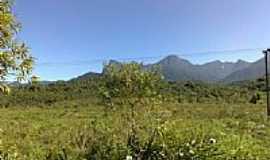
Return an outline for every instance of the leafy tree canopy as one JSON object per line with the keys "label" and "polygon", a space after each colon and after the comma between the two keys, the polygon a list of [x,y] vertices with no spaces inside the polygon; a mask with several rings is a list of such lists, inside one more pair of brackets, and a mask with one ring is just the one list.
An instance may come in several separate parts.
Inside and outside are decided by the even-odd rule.
{"label": "leafy tree canopy", "polygon": [[[28,79],[28,77],[31,73],[33,65],[33,58],[29,52],[29,48],[27,47],[25,43],[20,42],[17,38],[17,34],[21,28],[21,24],[17,20],[13,13],[12,8],[13,2],[10,0],[1,0],[0,3],[0,77],[1,83],[9,78],[14,78],[19,81],[24,81]],[[0,90],[5,93],[8,93],[9,91],[8,87],[2,83],[0,85]]]}
{"label": "leafy tree canopy", "polygon": [[160,96],[160,91],[162,84],[162,76],[158,72],[154,71],[148,71],[143,69],[142,65],[135,63],[128,63],[119,65],[110,64],[106,67],[106,71],[103,76],[103,82],[102,93],[104,100],[110,103],[115,100],[119,100],[123,104],[132,104],[134,105],[139,103],[141,104],[152,99],[153,100]]}

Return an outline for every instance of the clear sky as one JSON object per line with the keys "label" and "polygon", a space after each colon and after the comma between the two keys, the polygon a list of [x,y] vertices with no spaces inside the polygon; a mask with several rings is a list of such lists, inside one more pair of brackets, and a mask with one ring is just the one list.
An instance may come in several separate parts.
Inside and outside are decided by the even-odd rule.
{"label": "clear sky", "polygon": [[[216,54],[204,54],[206,51],[227,50],[243,48],[258,48],[270,46],[270,23],[269,19],[270,15],[269,8],[270,4],[270,0],[17,0],[15,7],[15,12],[18,18],[23,23],[23,29],[19,37],[28,43],[32,50],[33,55],[37,58],[37,65],[35,71],[42,79],[52,80],[59,79],[67,79],[89,71],[100,71],[103,59],[120,59],[142,57],[158,57],[170,54],[193,54],[190,56],[184,57],[195,63],[201,63],[215,59],[219,59],[225,61],[235,61],[240,58],[246,60],[253,61],[263,56],[259,51],[247,52]],[[151,62],[150,59],[145,62]]]}

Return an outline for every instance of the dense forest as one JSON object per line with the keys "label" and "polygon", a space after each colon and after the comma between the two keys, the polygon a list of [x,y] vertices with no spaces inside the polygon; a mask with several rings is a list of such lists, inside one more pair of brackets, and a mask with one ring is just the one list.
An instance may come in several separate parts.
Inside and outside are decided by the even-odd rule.
{"label": "dense forest", "polygon": [[[87,79],[74,79],[70,81],[62,81],[52,82],[48,84],[43,84],[42,82],[33,84],[11,85],[12,92],[8,95],[2,95],[0,98],[0,107],[11,107],[18,106],[22,107],[39,106],[49,106],[66,101],[78,101],[83,100],[92,101],[98,103],[98,99],[100,94],[100,86],[102,82],[102,77],[90,77]],[[169,82],[163,81],[161,92],[162,98],[164,102],[189,103],[254,103],[252,100],[255,94],[257,95],[259,101],[265,87],[263,78],[255,81],[251,81],[235,82],[231,84],[222,84],[187,81]]]}

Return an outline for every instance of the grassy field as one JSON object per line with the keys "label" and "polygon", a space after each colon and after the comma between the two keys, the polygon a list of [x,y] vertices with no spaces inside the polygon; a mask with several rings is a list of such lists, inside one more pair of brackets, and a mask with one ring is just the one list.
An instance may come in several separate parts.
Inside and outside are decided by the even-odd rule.
{"label": "grassy field", "polygon": [[128,147],[130,134],[129,111],[122,108],[117,110],[106,110],[101,106],[88,104],[84,106],[56,106],[49,108],[40,108],[36,107],[26,108],[14,108],[0,109],[0,154],[7,159],[23,159],[27,160],[44,159],[125,159],[127,155],[142,154],[146,160],[148,155],[152,159],[270,159],[270,124],[265,120],[265,105],[253,105],[245,104],[241,105],[195,104],[164,104],[159,107],[153,108],[140,107],[136,109],[136,137],[135,147]]}

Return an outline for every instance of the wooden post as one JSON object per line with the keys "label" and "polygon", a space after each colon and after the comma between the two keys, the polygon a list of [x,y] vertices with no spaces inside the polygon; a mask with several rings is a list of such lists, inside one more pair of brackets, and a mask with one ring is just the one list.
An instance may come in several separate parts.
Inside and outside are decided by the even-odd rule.
{"label": "wooden post", "polygon": [[266,83],[266,87],[267,103],[267,115],[269,119],[270,116],[270,101],[269,86],[269,79],[268,64],[268,60],[269,56],[268,54],[270,53],[270,49],[266,49],[268,50],[264,50],[263,52],[265,56],[265,73]]}

